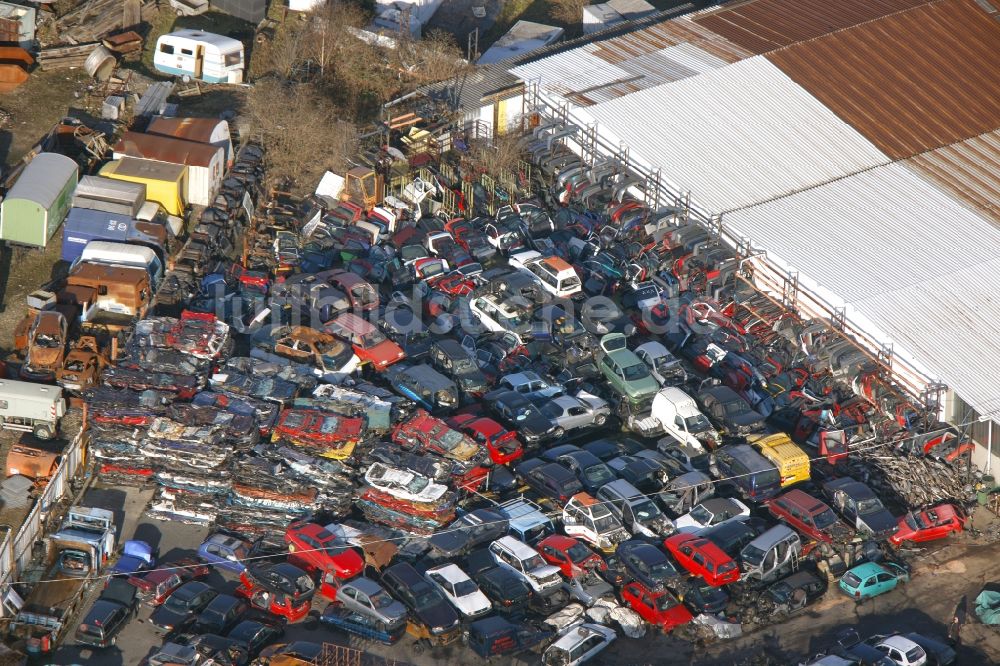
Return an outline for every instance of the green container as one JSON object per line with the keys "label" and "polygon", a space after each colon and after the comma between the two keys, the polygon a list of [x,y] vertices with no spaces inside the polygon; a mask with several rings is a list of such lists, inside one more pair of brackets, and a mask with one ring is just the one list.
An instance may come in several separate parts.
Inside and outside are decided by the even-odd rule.
{"label": "green container", "polygon": [[76,162],[66,156],[55,153],[40,153],[26,166],[0,206],[0,239],[14,244],[36,247],[44,247],[55,233],[67,215],[77,183],[78,169]]}

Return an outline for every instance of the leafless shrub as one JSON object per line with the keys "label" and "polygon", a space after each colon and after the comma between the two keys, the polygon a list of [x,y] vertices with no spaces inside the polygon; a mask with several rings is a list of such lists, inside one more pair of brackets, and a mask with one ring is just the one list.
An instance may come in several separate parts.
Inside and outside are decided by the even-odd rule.
{"label": "leafless shrub", "polygon": [[582,16],[583,8],[589,4],[588,0],[551,0],[550,4],[552,17],[557,21],[569,25],[575,25],[582,22]]}

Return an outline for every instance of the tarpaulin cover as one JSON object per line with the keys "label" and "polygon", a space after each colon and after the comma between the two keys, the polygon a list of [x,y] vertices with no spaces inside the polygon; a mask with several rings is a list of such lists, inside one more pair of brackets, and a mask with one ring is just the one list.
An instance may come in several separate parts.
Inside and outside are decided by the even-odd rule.
{"label": "tarpaulin cover", "polygon": [[982,623],[990,625],[1000,625],[1000,591],[985,589],[976,597],[975,613]]}

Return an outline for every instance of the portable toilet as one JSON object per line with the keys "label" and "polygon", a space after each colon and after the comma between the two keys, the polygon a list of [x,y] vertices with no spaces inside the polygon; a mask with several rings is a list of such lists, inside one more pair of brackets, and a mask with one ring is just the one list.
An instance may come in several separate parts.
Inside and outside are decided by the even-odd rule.
{"label": "portable toilet", "polygon": [[144,184],[146,188],[146,200],[159,203],[169,215],[183,216],[186,203],[185,199],[187,166],[170,163],[126,157],[109,162],[100,170],[100,175],[105,177]]}
{"label": "portable toilet", "polygon": [[244,46],[242,42],[233,38],[194,29],[183,29],[158,37],[154,57],[154,68],[161,72],[211,83],[228,83],[235,84],[243,82],[244,60]]}
{"label": "portable toilet", "polygon": [[184,197],[189,204],[207,206],[211,204],[220,188],[225,170],[225,160],[223,148],[202,143],[138,132],[124,132],[122,138],[114,145],[113,158],[131,157],[188,166]]}
{"label": "portable toilet", "polygon": [[10,243],[36,247],[44,247],[63,221],[70,207],[78,176],[78,166],[75,161],[61,154],[44,152],[35,156],[26,166],[0,206],[0,239]]}
{"label": "portable toilet", "polygon": [[223,148],[227,167],[233,164],[233,148],[229,124],[226,120],[214,118],[171,118],[159,116],[152,118],[145,130],[146,133],[204,143]]}

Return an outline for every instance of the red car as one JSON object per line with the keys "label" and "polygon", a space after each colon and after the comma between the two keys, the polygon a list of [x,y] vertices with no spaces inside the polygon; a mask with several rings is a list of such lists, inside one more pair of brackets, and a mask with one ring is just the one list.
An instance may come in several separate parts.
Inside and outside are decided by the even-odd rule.
{"label": "red car", "polygon": [[568,578],[573,578],[580,572],[587,569],[604,571],[608,566],[601,556],[576,539],[561,535],[551,535],[540,541],[536,548],[547,563],[559,567],[563,575]]}
{"label": "red car", "polygon": [[451,428],[443,421],[430,415],[426,410],[420,409],[408,420],[397,425],[392,432],[392,441],[401,447],[419,453],[430,453],[463,462],[475,461],[480,455],[480,448],[467,436]]}
{"label": "red car", "polygon": [[632,582],[625,585],[621,594],[624,603],[629,606],[647,622],[658,626],[667,631],[691,621],[693,617],[689,610],[668,590],[651,591],[640,583]]}
{"label": "red car", "polygon": [[847,541],[852,535],[852,530],[842,522],[828,505],[799,489],[792,489],[768,502],[767,506],[772,516],[784,522],[802,534],[818,541],[829,543]]}
{"label": "red car", "polygon": [[949,534],[963,531],[966,518],[957,507],[951,504],[942,504],[935,507],[929,508],[919,512],[910,512],[899,518],[898,525],[898,531],[889,538],[890,543],[897,547],[908,541],[917,543],[946,538]]}
{"label": "red car", "polygon": [[346,580],[359,574],[364,566],[364,560],[357,550],[346,545],[332,533],[316,523],[294,523],[286,530],[285,537],[289,553],[289,562],[301,567],[308,571],[332,571],[338,578]]}
{"label": "red car", "polygon": [[138,589],[138,596],[142,602],[154,607],[161,605],[178,587],[191,580],[201,580],[207,577],[210,571],[208,566],[192,558],[184,558],[163,564],[160,568],[147,572],[140,572],[128,578],[128,582]]}
{"label": "red car", "polygon": [[390,365],[404,359],[406,354],[401,347],[387,338],[373,324],[352,313],[344,313],[327,323],[324,328],[326,332],[344,340],[351,344],[354,351],[361,361],[371,363],[377,371],[383,370]]}
{"label": "red car", "polygon": [[268,566],[251,566],[244,570],[240,577],[240,586],[235,590],[236,595],[247,599],[252,607],[286,619],[290,622],[296,622],[307,616],[311,608],[311,601],[316,589],[315,583],[310,575],[296,566],[284,562]]}
{"label": "red car", "polygon": [[740,577],[739,568],[732,558],[713,542],[706,538],[683,532],[667,538],[664,542],[664,546],[687,571],[704,579],[709,585],[716,587],[737,582]]}
{"label": "red car", "polygon": [[334,270],[326,273],[326,280],[345,294],[356,311],[368,312],[378,308],[379,302],[379,296],[377,290],[369,283],[353,272],[342,270]]}
{"label": "red car", "polygon": [[459,272],[452,272],[447,274],[441,275],[427,280],[426,284],[432,289],[449,297],[466,296],[476,289],[476,281]]}
{"label": "red car", "polygon": [[282,439],[305,447],[327,449],[326,456],[341,459],[349,456],[360,438],[365,421],[360,418],[352,418],[311,409],[288,409],[281,413],[272,435],[272,440],[276,441]]}
{"label": "red car", "polygon": [[493,463],[500,465],[507,464],[523,456],[524,452],[522,443],[517,439],[516,433],[508,430],[494,420],[486,417],[479,417],[473,414],[466,413],[457,415],[447,421],[449,425],[469,436],[479,444],[486,447]]}

